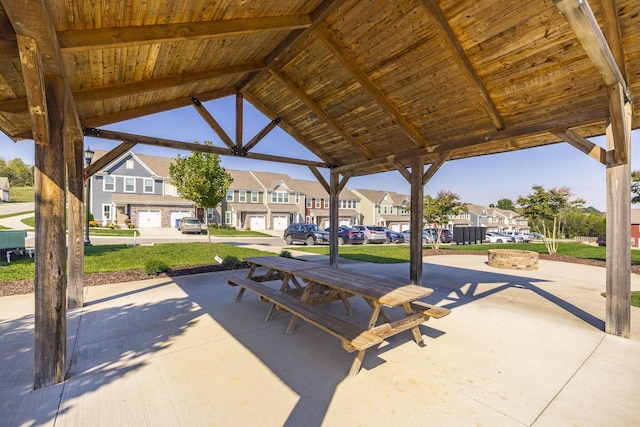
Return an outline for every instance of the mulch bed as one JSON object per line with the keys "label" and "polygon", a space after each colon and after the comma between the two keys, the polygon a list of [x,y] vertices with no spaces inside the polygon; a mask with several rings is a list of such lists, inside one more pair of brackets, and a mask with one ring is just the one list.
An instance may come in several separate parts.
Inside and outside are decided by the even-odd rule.
{"label": "mulch bed", "polygon": [[[191,267],[177,268],[172,269],[168,272],[159,274],[155,276],[150,276],[143,270],[131,270],[116,272],[90,274],[84,276],[84,286],[92,286],[141,280],[158,277],[169,277],[229,270],[231,268],[227,266],[218,264]],[[33,280],[22,280],[20,281],[11,281],[0,284],[0,297],[5,296],[24,294],[34,292],[34,285]],[[540,254],[539,259],[580,264],[601,267],[606,267],[605,261],[584,259],[558,255]],[[487,256],[487,252],[460,251],[427,249],[423,251],[423,256],[448,255],[480,255]],[[631,273],[636,274],[640,274],[640,265],[631,265]],[[243,262],[238,268],[246,268],[249,266]]]}

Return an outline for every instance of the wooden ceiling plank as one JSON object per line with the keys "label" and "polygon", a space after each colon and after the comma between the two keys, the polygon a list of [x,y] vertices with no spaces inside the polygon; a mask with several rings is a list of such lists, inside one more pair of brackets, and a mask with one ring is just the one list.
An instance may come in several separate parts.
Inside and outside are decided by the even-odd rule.
{"label": "wooden ceiling plank", "polygon": [[417,147],[421,148],[430,145],[417,130],[397,109],[363,71],[359,65],[349,56],[345,53],[343,48],[337,45],[329,31],[325,25],[318,25],[315,31],[319,38],[338,60],[350,73],[367,92],[372,96],[385,112],[388,115],[393,119],[398,126],[409,138]]}
{"label": "wooden ceiling plank", "polygon": [[294,81],[287,76],[280,70],[273,67],[269,69],[269,70],[276,79],[281,83],[302,102],[327,125],[342,138],[346,141],[350,142],[362,155],[369,159],[375,158],[373,154],[370,150],[357,140],[349,135],[347,131],[339,124],[314,101],[301,90]]}
{"label": "wooden ceiling plank", "polygon": [[59,31],[57,35],[60,42],[61,49],[66,52],[135,46],[146,44],[164,43],[249,34],[268,31],[287,31],[308,28],[311,24],[311,15],[294,15],[292,16],[276,16],[236,19],[194,22],[122,27],[112,27]]}
{"label": "wooden ceiling plank", "polygon": [[567,129],[553,132],[555,136],[571,145],[606,166],[606,150],[578,134],[570,130]]}
{"label": "wooden ceiling plank", "polygon": [[605,82],[608,85],[620,84],[624,89],[625,96],[627,100],[631,100],[631,95],[630,90],[609,46],[587,1],[588,0],[553,0],[553,2],[567,20],[574,32],[578,40],[593,63],[602,75]]}
{"label": "wooden ceiling plank", "polygon": [[[346,0],[324,0],[311,14],[311,23],[307,28],[293,30],[276,48],[267,55],[265,61],[267,69],[278,64],[294,46],[296,41],[302,39],[312,31],[330,14]],[[238,85],[238,90],[242,92],[248,85],[261,71],[257,71],[252,73]]]}
{"label": "wooden ceiling plank", "polygon": [[41,60],[41,56],[35,39],[25,36],[21,34],[17,34],[17,40],[19,48],[23,75],[27,97],[29,113],[33,132],[33,138],[36,144],[49,145],[49,129],[48,112],[46,99],[43,66]]}
{"label": "wooden ceiling plank", "polygon": [[318,147],[312,144],[292,126],[284,120],[280,118],[278,114],[265,105],[248,91],[244,91],[243,94],[245,99],[255,108],[267,117],[276,117],[280,119],[278,125],[294,139],[318,157],[324,160],[328,164],[336,164],[336,161],[331,157],[319,152]]}
{"label": "wooden ceiling plank", "polygon": [[190,99],[193,105],[196,110],[207,123],[224,143],[229,148],[233,148],[235,145],[231,138],[228,135],[221,126],[198,99],[197,97],[193,96]]}
{"label": "wooden ceiling plank", "polygon": [[501,130],[505,128],[505,124],[501,115],[490,96],[484,84],[481,80],[446,18],[435,0],[421,0],[423,7],[436,26],[438,31],[453,53],[452,56],[462,71],[465,72],[479,93],[483,100],[483,105],[494,125],[497,130]]}
{"label": "wooden ceiling plank", "polygon": [[[224,148],[201,144],[192,143],[161,138],[151,137],[101,129],[89,128],[84,128],[85,135],[97,138],[113,140],[117,140],[140,144],[165,147],[174,149],[208,153],[229,156],[233,156],[231,149]],[[301,159],[254,153],[247,153],[246,158],[305,166],[322,167],[327,167],[327,163]]]}

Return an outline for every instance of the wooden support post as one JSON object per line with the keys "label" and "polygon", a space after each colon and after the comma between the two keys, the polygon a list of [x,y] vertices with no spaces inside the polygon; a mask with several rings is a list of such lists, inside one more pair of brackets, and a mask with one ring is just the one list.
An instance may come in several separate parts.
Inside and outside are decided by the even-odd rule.
{"label": "wooden support post", "polygon": [[339,194],[340,190],[339,173],[332,170],[330,173],[329,193],[330,197],[329,212],[330,234],[330,266],[334,267],[338,267],[338,237],[339,215]]}
{"label": "wooden support post", "polygon": [[69,309],[82,307],[84,303],[83,289],[84,285],[84,241],[83,236],[84,214],[84,208],[83,155],[83,140],[66,139],[66,149],[68,180],[69,209],[68,222],[68,266],[67,305]]}
{"label": "wooden support post", "polygon": [[[630,245],[631,167],[629,159],[631,158],[631,104],[626,103],[622,117],[613,117],[612,120],[620,120],[625,131],[622,136],[626,141],[613,141],[617,136],[611,123],[606,130],[607,161],[606,177],[607,199],[606,214],[607,218],[606,225],[607,230],[606,261],[606,315],[605,332],[618,336],[629,337],[630,333],[630,288],[631,284],[630,269]],[[616,155],[614,151],[622,148],[627,150],[621,155]],[[619,163],[615,159],[626,159],[625,163]]]}
{"label": "wooden support post", "polygon": [[235,145],[242,148],[243,142],[243,95],[239,91],[236,95],[236,136]]}
{"label": "wooden support post", "polygon": [[423,197],[424,193],[423,180],[423,165],[419,156],[412,158],[410,181],[411,202],[410,221],[410,283],[422,286],[422,272],[423,268],[422,241],[423,215]]}
{"label": "wooden support post", "polygon": [[48,140],[46,145],[36,140],[35,151],[35,260],[35,306],[34,389],[64,381],[65,376],[66,354],[66,244],[65,215],[66,211],[65,194],[65,157],[64,134],[65,100],[64,79],[56,76],[45,76],[45,89],[48,114],[48,131],[33,132]]}

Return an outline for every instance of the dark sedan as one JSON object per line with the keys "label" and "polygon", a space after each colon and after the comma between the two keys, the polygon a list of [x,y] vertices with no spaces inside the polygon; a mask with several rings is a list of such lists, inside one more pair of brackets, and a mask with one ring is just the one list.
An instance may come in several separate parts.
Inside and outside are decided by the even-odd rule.
{"label": "dark sedan", "polygon": [[[348,244],[365,244],[365,237],[363,232],[347,226],[341,225],[338,229],[338,241],[339,245]],[[330,228],[326,228],[325,231],[330,233]]]}
{"label": "dark sedan", "polygon": [[404,234],[401,232],[395,231],[385,227],[382,227],[386,233],[387,238],[385,243],[405,243],[405,241]]}

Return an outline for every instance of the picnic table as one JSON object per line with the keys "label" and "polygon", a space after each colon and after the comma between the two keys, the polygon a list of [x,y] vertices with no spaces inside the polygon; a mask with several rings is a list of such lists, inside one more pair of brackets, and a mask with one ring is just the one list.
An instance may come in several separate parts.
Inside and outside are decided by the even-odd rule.
{"label": "picnic table", "polygon": [[[349,351],[358,351],[349,373],[350,376],[355,375],[359,370],[367,348],[378,344],[388,337],[410,329],[415,341],[420,347],[424,345],[419,325],[432,317],[439,318],[449,314],[450,310],[419,301],[433,292],[430,288],[409,284],[403,284],[386,279],[304,261],[283,257],[254,257],[244,259],[251,266],[247,275],[243,276],[237,273],[225,276],[230,285],[242,287],[235,300],[239,302],[246,288],[258,294],[263,300],[273,303],[265,320],[271,319],[275,308],[280,308],[293,314],[286,331],[288,333],[293,333],[298,318],[302,318],[339,338],[343,341],[343,347]],[[364,299],[372,310],[365,327],[361,327],[325,312],[314,310],[314,306],[338,300],[342,301],[349,315],[352,316],[352,309],[348,299],[356,296]],[[394,321],[382,310],[386,308],[402,307],[405,315]],[[280,280],[278,292],[261,282]],[[261,274],[256,273],[260,267],[266,268],[268,272]]]}

